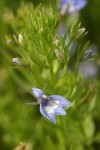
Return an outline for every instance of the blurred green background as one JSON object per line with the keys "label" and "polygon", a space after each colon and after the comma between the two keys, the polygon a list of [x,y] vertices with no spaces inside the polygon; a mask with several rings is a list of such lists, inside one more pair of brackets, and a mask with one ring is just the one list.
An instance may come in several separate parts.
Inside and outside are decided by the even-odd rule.
{"label": "blurred green background", "polygon": [[[77,90],[72,99],[82,99],[84,102],[72,110],[68,110],[68,116],[66,120],[62,118],[58,118],[58,124],[54,125],[50,123],[43,118],[40,113],[38,106],[34,107],[29,107],[24,103],[34,100],[34,97],[23,89],[22,82],[27,87],[27,82],[23,77],[18,70],[14,70],[16,74],[20,76],[21,83],[19,81],[13,72],[12,58],[15,57],[16,53],[13,49],[17,47],[14,45],[13,34],[17,34],[23,32],[23,28],[25,23],[25,18],[30,9],[32,12],[41,1],[44,7],[48,9],[50,3],[53,8],[57,11],[57,1],[52,0],[48,2],[47,0],[23,0],[25,1],[17,0],[2,0],[0,3],[0,150],[12,150],[22,143],[25,143],[26,146],[26,150],[53,150],[57,149],[62,150],[100,150],[100,88],[100,79],[98,71],[98,76],[93,79],[89,79],[84,81],[78,85]],[[85,38],[85,40],[88,40],[95,45],[97,50],[98,56],[95,62],[100,71],[100,0],[89,0],[88,3],[84,9],[80,11],[80,20],[88,32],[88,34]]]}

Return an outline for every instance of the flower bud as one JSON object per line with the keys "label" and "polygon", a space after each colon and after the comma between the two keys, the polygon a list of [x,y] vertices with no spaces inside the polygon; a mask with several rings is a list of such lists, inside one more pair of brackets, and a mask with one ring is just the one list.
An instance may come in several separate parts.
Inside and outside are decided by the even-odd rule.
{"label": "flower bud", "polygon": [[57,39],[53,42],[55,46],[58,46],[60,41]]}
{"label": "flower bud", "polygon": [[93,55],[92,50],[88,50],[86,51],[85,51],[82,61],[87,60],[93,57]]}
{"label": "flower bud", "polygon": [[64,62],[64,54],[61,50],[57,49],[55,49],[55,53],[58,58],[63,62]]}
{"label": "flower bud", "polygon": [[19,60],[18,58],[13,58],[12,61],[13,62],[19,65],[23,65],[22,64]]}
{"label": "flower bud", "polygon": [[85,31],[85,28],[81,28],[80,30],[79,28],[76,38],[80,38],[84,35]]}
{"label": "flower bud", "polygon": [[23,38],[22,34],[19,34],[18,39],[20,44],[23,45]]}
{"label": "flower bud", "polygon": [[85,50],[84,57],[88,58],[91,57],[92,53],[92,50],[87,50],[86,52]]}

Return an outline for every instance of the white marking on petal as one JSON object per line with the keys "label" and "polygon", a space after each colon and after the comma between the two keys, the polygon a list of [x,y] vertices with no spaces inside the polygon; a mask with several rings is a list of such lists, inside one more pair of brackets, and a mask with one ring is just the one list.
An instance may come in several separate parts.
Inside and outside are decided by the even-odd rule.
{"label": "white marking on petal", "polygon": [[60,102],[59,101],[51,100],[50,99],[48,106],[47,106],[44,108],[46,113],[54,113],[54,110],[60,107]]}
{"label": "white marking on petal", "polygon": [[54,107],[55,107],[58,106],[56,107],[60,106],[60,102],[56,100],[50,100],[49,102],[49,106],[50,105]]}
{"label": "white marking on petal", "polygon": [[55,99],[56,104],[59,104],[60,106],[60,102],[56,100]]}
{"label": "white marking on petal", "polygon": [[44,109],[47,114],[50,113],[54,113],[54,109],[52,107],[48,106],[47,105]]}

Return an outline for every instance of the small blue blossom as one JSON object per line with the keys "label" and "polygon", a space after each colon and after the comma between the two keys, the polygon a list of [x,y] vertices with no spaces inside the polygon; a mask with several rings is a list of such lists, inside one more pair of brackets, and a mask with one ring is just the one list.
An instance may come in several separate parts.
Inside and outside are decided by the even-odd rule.
{"label": "small blue blossom", "polygon": [[[56,118],[55,116],[56,114],[61,115],[66,115],[66,113],[64,109],[64,107],[69,107],[73,104],[67,100],[63,97],[58,95],[46,96],[43,91],[37,88],[32,88],[32,91],[34,95],[35,95],[37,99],[39,104],[40,104],[40,111],[42,115],[54,123],[56,123]],[[34,103],[33,104],[34,106]]]}
{"label": "small blue blossom", "polygon": [[87,2],[87,0],[61,0],[60,7],[59,5],[61,15],[65,15],[66,13],[70,13],[68,14],[76,12],[80,10],[85,7],[85,6]]}

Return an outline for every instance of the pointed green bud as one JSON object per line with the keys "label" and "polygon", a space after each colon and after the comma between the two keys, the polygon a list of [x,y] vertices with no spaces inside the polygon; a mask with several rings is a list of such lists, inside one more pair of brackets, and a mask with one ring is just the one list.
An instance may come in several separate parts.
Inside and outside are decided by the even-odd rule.
{"label": "pointed green bud", "polygon": [[84,33],[85,35],[85,28],[81,28],[80,30],[79,28],[76,38],[80,38],[83,37]]}
{"label": "pointed green bud", "polygon": [[23,45],[23,38],[22,34],[19,34],[18,39],[20,44]]}
{"label": "pointed green bud", "polygon": [[58,59],[62,61],[63,63],[64,61],[64,54],[61,50],[57,49],[55,49],[55,53]]}

